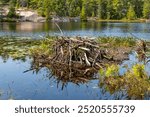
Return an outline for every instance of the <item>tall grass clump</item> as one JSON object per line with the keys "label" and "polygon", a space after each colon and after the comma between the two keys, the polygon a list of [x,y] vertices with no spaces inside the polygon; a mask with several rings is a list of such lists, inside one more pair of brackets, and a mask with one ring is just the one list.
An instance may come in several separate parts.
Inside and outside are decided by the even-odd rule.
{"label": "tall grass clump", "polygon": [[135,38],[131,37],[99,37],[97,40],[98,43],[103,44],[108,44],[112,46],[113,47],[120,47],[121,46],[132,47],[136,45],[136,41]]}

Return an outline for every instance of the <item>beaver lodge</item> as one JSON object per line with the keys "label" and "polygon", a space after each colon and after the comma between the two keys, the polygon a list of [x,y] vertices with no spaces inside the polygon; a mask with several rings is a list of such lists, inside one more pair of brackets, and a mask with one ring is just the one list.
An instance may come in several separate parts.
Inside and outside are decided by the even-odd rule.
{"label": "beaver lodge", "polygon": [[[115,45],[111,45],[115,43],[108,41],[110,42],[107,42],[103,43],[103,39],[101,40],[92,39],[88,38],[76,37],[58,37],[55,39],[51,40],[48,42],[46,42],[46,45],[50,44],[50,48],[49,46],[46,48],[50,50],[50,54],[48,54],[43,51],[44,52],[40,52],[37,50],[32,52],[33,56],[33,62],[31,68],[31,70],[36,69],[36,70],[44,67],[48,68],[51,72],[52,76],[56,76],[58,81],[59,80],[60,80],[64,82],[68,82],[68,81],[76,83],[83,83],[95,78],[97,73],[100,68],[104,68],[105,66],[113,63],[118,64],[119,64],[124,60],[128,59],[128,55],[135,46],[133,46],[136,42],[131,39],[130,41],[126,39],[125,43],[127,41],[132,42],[132,44],[129,44],[127,48],[126,44],[121,44],[124,46],[120,46],[119,43]],[[139,47],[142,48],[144,47]]]}

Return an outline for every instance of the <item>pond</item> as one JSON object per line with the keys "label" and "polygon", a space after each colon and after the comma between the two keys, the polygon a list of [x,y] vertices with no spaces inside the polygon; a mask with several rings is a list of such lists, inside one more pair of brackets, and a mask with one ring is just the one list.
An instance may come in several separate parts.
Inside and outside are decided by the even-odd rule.
{"label": "pond", "polygon": [[106,93],[102,95],[103,90],[99,88],[98,85],[99,80],[92,80],[88,83],[80,85],[75,84],[71,83],[67,83],[62,90],[62,84],[60,81],[59,85],[57,81],[55,78],[48,79],[47,72],[46,68],[41,70],[37,74],[32,72],[22,73],[26,70],[30,68],[30,62],[31,62],[28,58],[26,62],[20,61],[13,61],[11,58],[6,61],[8,62],[3,62],[2,57],[0,60],[0,72],[1,70],[0,79],[0,90],[1,94],[0,99],[51,99],[55,100],[60,99],[86,99],[110,99],[110,95]]}
{"label": "pond", "polygon": [[[85,23],[81,22],[73,22],[69,23],[65,22],[67,23],[58,23],[65,36],[89,36],[93,37],[106,36],[135,36],[139,38],[146,39],[150,39],[150,23],[121,23],[103,22],[89,22]],[[25,37],[37,39],[41,38],[47,35],[60,35],[60,32],[58,28],[55,23],[39,23],[25,22],[21,22],[19,23],[0,23],[0,37],[5,36],[6,36]]]}
{"label": "pond", "polygon": [[[34,100],[103,100],[110,100],[115,99],[120,100],[127,99],[129,98],[127,92],[122,90],[116,92],[112,94],[103,87],[100,87],[99,84],[100,81],[98,76],[96,74],[95,79],[89,81],[85,83],[81,83],[75,84],[77,83],[67,82],[64,85],[64,81],[59,80],[54,76],[51,75],[51,70],[50,72],[47,68],[43,68],[39,71],[38,72],[34,71],[24,72],[25,71],[31,68],[32,61],[33,60],[27,57],[25,60],[14,60],[11,58],[5,59],[1,57],[0,60],[0,99],[4,100],[9,99],[18,100],[22,99],[27,100],[29,99]],[[130,54],[129,56],[130,60],[124,62],[123,64],[128,64],[129,66],[134,63],[137,62],[134,54]],[[123,73],[125,69],[122,68],[119,73]],[[150,66],[150,64],[148,64],[147,69],[148,70]],[[145,97],[145,99],[150,99],[149,95],[148,97]],[[150,76],[150,71],[147,71],[149,74]]]}
{"label": "pond", "polygon": [[[16,99],[15,100],[21,99],[29,100],[27,99],[36,100],[90,100],[113,99],[129,99],[128,95],[126,91],[118,91],[112,94],[103,87],[98,86],[100,81],[97,73],[96,78],[89,81],[85,83],[80,83],[76,84],[71,82],[63,83],[62,81],[58,81],[55,76],[51,76],[51,71],[46,68],[43,68],[39,71],[35,71],[23,72],[29,70],[32,64],[32,58],[26,57],[26,59],[20,60],[15,60],[11,57],[1,56],[0,59],[0,100]],[[131,33],[140,38],[146,39],[150,39],[150,24],[140,23],[98,23],[98,24],[90,22],[91,23],[59,23],[59,25],[65,34],[69,36],[97,36],[95,37],[102,36],[131,36],[130,33]],[[49,23],[22,23],[0,23],[0,36],[2,37],[6,36],[21,37],[36,39],[39,39],[39,36],[44,36],[48,34],[51,35],[60,35],[58,29],[55,24]],[[134,54],[130,54],[130,60],[123,62],[129,65],[134,64],[137,60]],[[148,63],[146,70],[150,76],[150,63]],[[120,73],[124,73],[124,69],[121,69]],[[150,99],[150,97],[145,97],[145,99]]]}

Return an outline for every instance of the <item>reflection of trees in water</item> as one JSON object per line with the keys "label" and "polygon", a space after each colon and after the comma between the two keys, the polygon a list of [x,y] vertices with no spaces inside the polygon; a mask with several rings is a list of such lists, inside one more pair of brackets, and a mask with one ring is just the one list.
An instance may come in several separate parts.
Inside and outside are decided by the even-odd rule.
{"label": "reflection of trees in water", "polygon": [[16,23],[9,23],[8,26],[9,26],[9,30],[12,31],[16,31],[16,27],[17,27]]}

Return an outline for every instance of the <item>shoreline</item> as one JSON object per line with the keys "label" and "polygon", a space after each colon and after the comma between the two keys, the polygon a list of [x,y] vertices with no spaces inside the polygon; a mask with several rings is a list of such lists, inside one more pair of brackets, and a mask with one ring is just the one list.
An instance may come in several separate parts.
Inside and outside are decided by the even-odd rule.
{"label": "shoreline", "polygon": [[[8,18],[0,19],[0,22],[31,22],[38,23],[53,22],[84,22],[86,21],[81,21],[80,18],[72,17],[60,17],[60,19],[55,19],[47,21],[46,20],[44,17],[40,17],[40,15],[37,20],[27,20],[29,19],[25,20],[13,18]],[[92,22],[90,21],[95,22],[111,22],[116,23],[114,22],[119,23],[117,22],[122,23],[150,23],[150,20],[146,19],[129,20],[115,20],[111,19],[113,20],[109,20],[105,19],[107,20],[103,19],[93,19],[89,18],[86,22]],[[39,19],[40,18],[42,19]]]}

